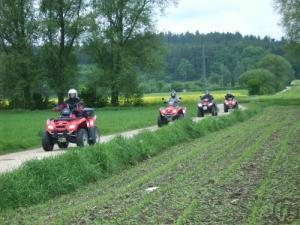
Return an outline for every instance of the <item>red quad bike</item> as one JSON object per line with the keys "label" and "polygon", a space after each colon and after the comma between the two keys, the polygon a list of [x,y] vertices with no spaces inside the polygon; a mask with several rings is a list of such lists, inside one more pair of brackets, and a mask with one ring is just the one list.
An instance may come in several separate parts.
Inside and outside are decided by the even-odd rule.
{"label": "red quad bike", "polygon": [[[182,107],[176,106],[176,103],[172,100],[170,100],[165,102],[167,105],[167,107],[159,109],[159,114],[157,122],[158,126],[161,127],[164,125],[166,125],[170,122],[176,120],[181,119],[185,116],[186,112],[186,107]],[[164,100],[163,98],[162,100]]]}
{"label": "red quad bike", "polygon": [[216,103],[213,101],[209,101],[209,99],[207,98],[202,99],[198,104],[197,115],[199,117],[204,117],[204,114],[207,113],[211,113],[213,117],[218,115],[218,109]]}
{"label": "red quad bike", "polygon": [[68,104],[63,104],[58,107],[53,111],[61,111],[60,117],[53,119],[48,119],[46,123],[46,129],[43,134],[42,139],[42,146],[45,151],[52,151],[55,143],[61,148],[67,148],[70,143],[76,143],[80,147],[91,145],[100,142],[100,136],[99,131],[95,124],[96,120],[96,116],[92,108],[85,108],[81,110],[82,112],[80,116],[76,116],[69,108]]}
{"label": "red quad bike", "polygon": [[228,112],[229,109],[238,109],[238,101],[233,98],[227,98],[229,99],[225,99],[224,102],[224,112]]}

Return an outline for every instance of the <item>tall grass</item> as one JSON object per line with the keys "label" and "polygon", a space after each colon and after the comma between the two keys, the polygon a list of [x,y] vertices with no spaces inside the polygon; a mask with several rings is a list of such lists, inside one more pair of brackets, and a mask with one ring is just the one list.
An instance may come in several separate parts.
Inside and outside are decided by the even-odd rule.
{"label": "tall grass", "polygon": [[248,110],[243,112],[239,111],[234,112],[227,117],[209,118],[204,120],[200,123],[195,124],[189,119],[185,119],[167,127],[162,128],[155,132],[144,132],[131,139],[126,139],[119,137],[108,143],[99,145],[92,147],[71,151],[59,156],[38,161],[36,160],[30,161],[20,168],[12,172],[0,176],[0,206],[1,210],[23,206],[26,206],[45,201],[56,196],[74,191],[79,187],[86,184],[119,172],[143,160],[153,156],[173,145],[203,136],[207,134],[245,120],[257,113],[257,110]]}

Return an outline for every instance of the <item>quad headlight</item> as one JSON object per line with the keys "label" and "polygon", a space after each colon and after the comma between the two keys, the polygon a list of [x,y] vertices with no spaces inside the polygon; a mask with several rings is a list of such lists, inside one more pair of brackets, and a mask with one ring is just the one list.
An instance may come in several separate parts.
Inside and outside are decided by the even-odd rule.
{"label": "quad headlight", "polygon": [[52,125],[47,125],[47,129],[50,130],[54,130],[54,126]]}
{"label": "quad headlight", "polygon": [[68,128],[69,130],[73,130],[77,127],[76,126],[75,124],[71,124]]}

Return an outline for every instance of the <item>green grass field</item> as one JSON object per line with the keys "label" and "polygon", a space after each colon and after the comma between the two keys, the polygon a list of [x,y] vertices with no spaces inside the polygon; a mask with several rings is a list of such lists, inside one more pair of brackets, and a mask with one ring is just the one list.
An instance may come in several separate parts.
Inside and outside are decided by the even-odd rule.
{"label": "green grass field", "polygon": [[[300,141],[299,137],[300,129],[300,106],[273,106],[265,109],[260,113],[247,121],[197,139],[189,142],[183,143],[167,149],[162,153],[116,175],[81,188],[74,192],[51,200],[45,203],[19,209],[6,211],[0,214],[0,224],[281,224],[293,222],[299,224],[299,216],[293,214],[299,205],[299,190],[298,186],[300,165],[299,152]],[[151,193],[144,191],[150,187],[159,187]]]}
{"label": "green grass field", "polygon": [[[50,111],[0,111],[0,154],[4,154],[10,152],[21,151],[23,150],[41,146],[41,133],[44,128],[47,119],[56,117],[57,113],[52,112]],[[158,105],[143,107],[125,107],[97,109],[96,111],[97,119],[97,125],[100,129],[101,135],[104,135],[113,133],[156,125],[159,107],[164,105]],[[186,105],[183,101],[183,105],[188,107],[192,111],[188,111],[188,116],[195,116],[196,112],[196,104],[188,102]]]}
{"label": "green grass field", "polygon": [[[0,154],[37,147],[41,145],[41,138],[40,133],[44,128],[47,118],[52,118],[57,116],[57,113],[54,113],[50,111],[0,111]],[[155,124],[158,112],[158,106],[150,106],[148,107],[143,107],[117,108],[99,109],[96,111],[97,117],[97,125],[100,129],[102,135],[114,133],[132,129],[150,126]]]}
{"label": "green grass field", "polygon": [[[10,152],[14,152],[41,146],[41,133],[44,128],[47,118],[52,118],[58,115],[50,110],[44,111],[0,111],[0,154],[4,154]],[[111,107],[96,110],[97,118],[97,125],[100,129],[101,135],[104,135],[123,131],[155,125],[157,121],[158,111],[159,107],[163,105],[161,98],[164,94],[159,94],[147,95],[146,106],[142,107],[119,107],[115,108]],[[196,116],[196,105],[199,93],[194,92],[192,93],[182,93],[182,106],[186,106],[188,109],[188,116]],[[225,94],[225,91],[216,91],[213,93],[220,103]],[[246,96],[246,90],[238,90],[237,95]]]}

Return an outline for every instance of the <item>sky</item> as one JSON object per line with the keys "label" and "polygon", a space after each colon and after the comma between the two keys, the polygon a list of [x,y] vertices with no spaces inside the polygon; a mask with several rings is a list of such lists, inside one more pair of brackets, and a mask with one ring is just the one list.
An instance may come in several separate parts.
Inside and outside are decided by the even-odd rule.
{"label": "sky", "polygon": [[169,6],[161,16],[157,20],[157,31],[167,32],[170,31],[175,33],[194,32],[198,30],[200,33],[219,32],[239,32],[244,35],[250,34],[263,37],[266,36],[279,40],[284,34],[283,28],[279,25],[280,21],[280,15],[274,11],[273,0],[178,0],[177,6]]}

